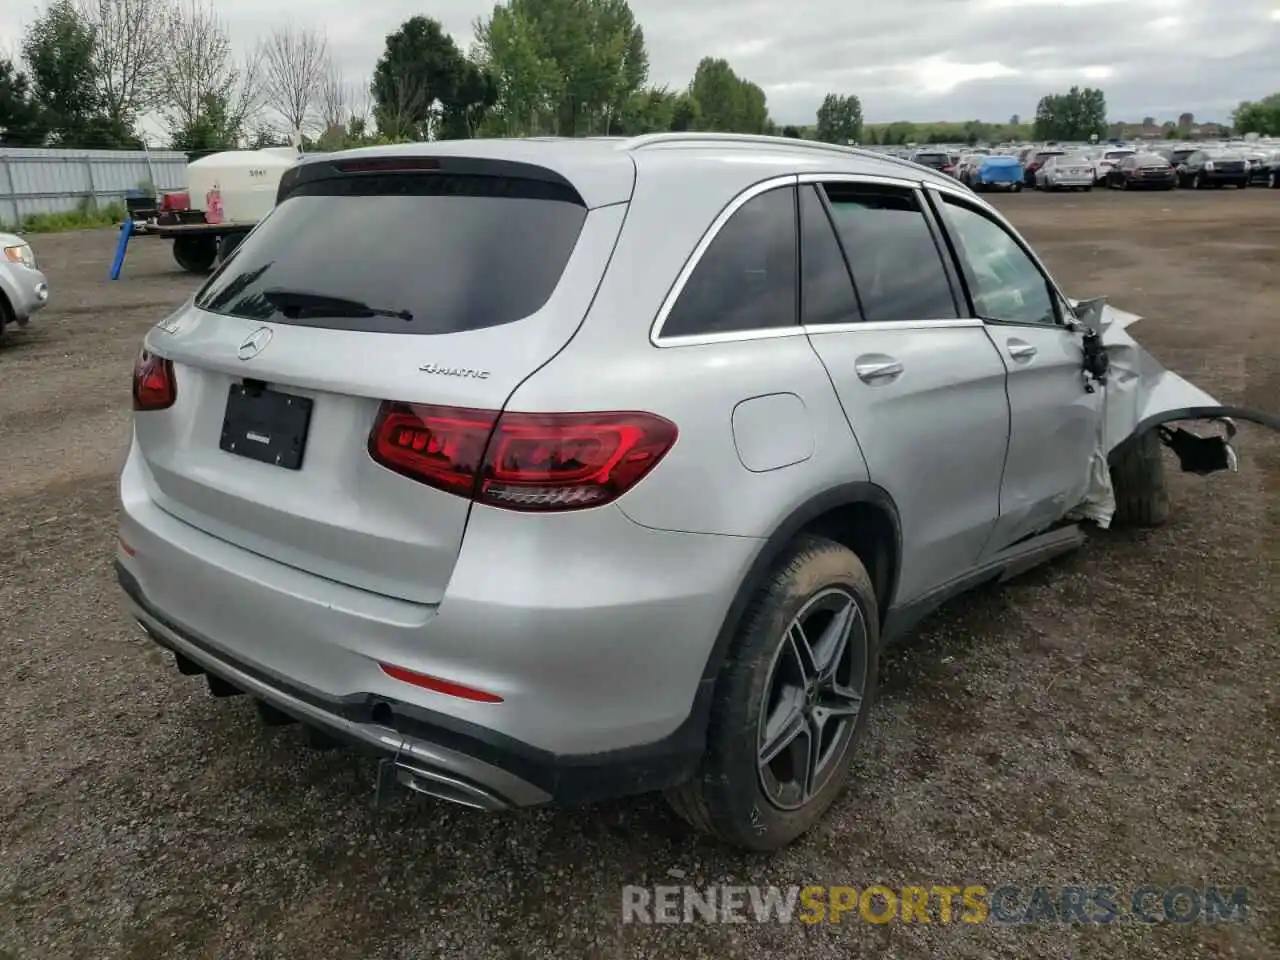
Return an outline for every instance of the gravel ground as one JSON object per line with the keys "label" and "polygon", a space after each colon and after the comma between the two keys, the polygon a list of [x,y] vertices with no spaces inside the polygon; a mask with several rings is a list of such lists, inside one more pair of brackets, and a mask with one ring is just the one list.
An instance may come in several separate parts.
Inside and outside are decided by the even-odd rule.
{"label": "gravel ground", "polygon": [[[1244,427],[1238,476],[1174,477],[1175,519],[1156,533],[1096,533],[1085,552],[950,606],[888,657],[883,697],[849,790],[813,835],[769,860],[737,855],[693,837],[653,798],[575,810],[541,810],[489,817],[410,797],[371,809],[372,765],[353,754],[308,752],[295,730],[267,733],[246,701],[213,701],[198,680],[181,678],[125,617],[112,576],[115,478],[128,437],[129,368],[141,334],[193,289],[161,241],[136,241],[122,283],[105,283],[115,235],[101,231],[33,238],[55,294],[39,325],[0,346],[0,675],[9,680],[0,721],[0,958],[451,958],[806,957],[1275,957],[1280,948],[1279,670],[1277,666],[1280,438]],[[1109,294],[1117,305],[1151,317],[1135,330],[1162,361],[1226,400],[1280,411],[1280,193],[1254,190],[1205,194],[1010,196],[998,201],[1075,295]],[[1094,927],[910,924],[621,925],[622,885],[702,882],[800,884],[1114,884],[1250,886],[1248,923]]]}

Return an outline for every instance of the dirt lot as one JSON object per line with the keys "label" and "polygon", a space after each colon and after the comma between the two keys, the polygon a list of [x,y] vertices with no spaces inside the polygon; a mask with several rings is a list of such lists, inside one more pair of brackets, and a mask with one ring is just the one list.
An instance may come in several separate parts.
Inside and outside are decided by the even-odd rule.
{"label": "dirt lot", "polygon": [[[295,731],[264,732],[247,701],[213,701],[198,680],[181,678],[123,614],[112,574],[115,476],[129,435],[128,376],[140,335],[193,289],[161,241],[135,243],[122,283],[105,283],[115,235],[108,231],[34,238],[56,298],[37,326],[0,350],[0,676],[7,680],[0,722],[0,958],[306,958],[765,957],[1275,957],[1280,949],[1280,668],[1277,664],[1280,438],[1245,427],[1238,476],[1175,477],[1176,519],[1158,533],[1096,534],[1086,552],[949,608],[889,657],[885,693],[850,790],[812,837],[769,861],[733,854],[694,839],[657,800],[645,798],[583,810],[481,816],[411,797],[371,810],[372,765],[349,754],[307,752]],[[998,200],[1075,295],[1108,294],[1120,306],[1150,317],[1135,330],[1162,361],[1225,400],[1280,411],[1280,193],[1255,190],[1206,194],[1014,196]],[[1125,893],[1142,884],[1249,885],[1252,910],[1247,924],[1092,927],[892,924],[621,926],[620,887],[625,884],[703,882],[802,884],[1112,884]]]}

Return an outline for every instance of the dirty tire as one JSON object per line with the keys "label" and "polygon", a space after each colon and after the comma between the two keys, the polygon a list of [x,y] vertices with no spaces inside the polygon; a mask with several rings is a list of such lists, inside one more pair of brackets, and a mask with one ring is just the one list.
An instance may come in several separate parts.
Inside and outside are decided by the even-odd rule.
{"label": "dirty tire", "polygon": [[1116,502],[1115,523],[1143,527],[1154,527],[1165,523],[1170,515],[1170,501],[1161,444],[1156,430],[1149,430],[1139,438],[1125,446],[1118,456],[1111,470]]}
{"label": "dirty tire", "polygon": [[[706,753],[694,778],[665,792],[672,810],[691,826],[736,847],[762,852],[780,849],[813,827],[845,787],[852,756],[863,733],[875,695],[879,649],[879,614],[874,588],[864,565],[853,551],[823,538],[808,536],[799,538],[783,553],[767,581],[759,587],[746,609],[717,680],[708,729]],[[854,598],[866,628],[865,680],[861,705],[849,738],[823,786],[800,808],[788,810],[772,804],[763,790],[757,764],[760,717],[775,657],[785,640],[786,627],[809,602],[831,587],[841,588]]]}

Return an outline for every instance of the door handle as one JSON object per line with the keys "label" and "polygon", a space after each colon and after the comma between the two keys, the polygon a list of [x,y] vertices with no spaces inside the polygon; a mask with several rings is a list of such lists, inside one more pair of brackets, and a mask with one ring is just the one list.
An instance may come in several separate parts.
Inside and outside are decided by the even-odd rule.
{"label": "door handle", "polygon": [[1007,347],[1009,355],[1014,359],[1020,361],[1027,361],[1033,358],[1037,353],[1037,348],[1033,345],[1024,341],[1015,338],[1007,341]]}
{"label": "door handle", "polygon": [[863,381],[869,383],[889,381],[898,377],[904,370],[902,363],[894,358],[883,355],[870,355],[857,360],[854,367],[856,375]]}

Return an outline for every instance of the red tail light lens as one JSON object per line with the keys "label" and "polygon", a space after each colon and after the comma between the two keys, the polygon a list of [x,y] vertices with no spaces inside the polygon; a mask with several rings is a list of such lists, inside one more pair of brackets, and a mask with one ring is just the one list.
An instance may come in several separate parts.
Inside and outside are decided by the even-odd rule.
{"label": "red tail light lens", "polygon": [[150,353],[144,349],[139,354],[134,367],[132,389],[134,411],[152,411],[161,410],[171,407],[176,399],[176,380],[172,363],[166,359]]}
{"label": "red tail light lens", "polygon": [[653,414],[634,412],[534,414],[512,413],[386,402],[380,411],[369,439],[369,454],[381,465],[423,483],[494,506],[521,511],[563,511],[597,506],[613,501],[638,483],[674,445],[678,432],[674,423]]}

